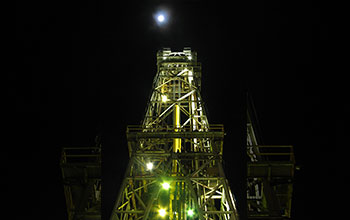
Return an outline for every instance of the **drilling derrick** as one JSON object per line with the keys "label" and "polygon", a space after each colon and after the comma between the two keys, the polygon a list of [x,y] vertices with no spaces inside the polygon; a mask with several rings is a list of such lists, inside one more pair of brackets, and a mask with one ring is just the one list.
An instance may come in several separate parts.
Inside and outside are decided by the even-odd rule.
{"label": "drilling derrick", "polygon": [[293,181],[295,166],[295,162],[293,150],[293,146],[287,145],[261,145],[261,139],[258,133],[258,129],[257,120],[252,100],[248,95],[247,112],[247,153],[248,157],[247,170],[247,209],[248,219],[253,220],[268,220],[272,219],[276,220],[291,219],[291,206],[293,185]]}
{"label": "drilling derrick", "polygon": [[169,48],[157,52],[157,73],[154,79],[150,98],[146,110],[145,116],[141,125],[127,127],[127,138],[130,157],[128,167],[112,212],[111,220],[163,219],[176,220],[203,219],[237,220],[238,216],[233,196],[223,170],[222,163],[224,130],[223,125],[212,125],[208,123],[202,98],[200,94],[201,84],[201,66],[197,59],[197,53],[188,48],[184,48],[183,52],[172,52]]}

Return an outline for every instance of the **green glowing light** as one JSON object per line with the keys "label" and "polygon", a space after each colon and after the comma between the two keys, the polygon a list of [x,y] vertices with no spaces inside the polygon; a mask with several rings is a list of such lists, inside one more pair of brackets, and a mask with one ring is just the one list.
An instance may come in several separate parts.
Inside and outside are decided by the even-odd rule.
{"label": "green glowing light", "polygon": [[192,217],[194,215],[194,211],[191,209],[190,209],[187,211],[187,215],[190,217]]}
{"label": "green glowing light", "polygon": [[170,184],[167,182],[166,182],[162,183],[162,185],[163,189],[168,190],[170,188]]}

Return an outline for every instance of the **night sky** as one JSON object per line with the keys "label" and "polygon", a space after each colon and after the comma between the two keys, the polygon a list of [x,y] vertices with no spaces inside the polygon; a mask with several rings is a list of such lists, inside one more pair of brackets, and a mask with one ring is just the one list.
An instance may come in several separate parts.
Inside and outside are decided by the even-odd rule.
{"label": "night sky", "polygon": [[[202,94],[208,113],[209,123],[221,123],[225,125],[224,164],[226,174],[241,211],[245,204],[245,154],[246,92],[249,91],[253,98],[261,128],[263,144],[294,145],[297,164],[302,168],[296,173],[293,202],[293,219],[302,219],[337,215],[346,211],[341,208],[341,195],[348,190],[344,184],[347,173],[343,171],[346,161],[344,146],[340,145],[345,143],[342,100],[337,99],[340,86],[332,69],[334,64],[330,39],[332,32],[327,6],[317,2],[271,1],[246,2],[242,1],[159,0],[154,1],[53,1],[17,3],[10,22],[6,47],[7,80],[6,84],[8,101],[3,107],[9,110],[3,117],[6,122],[5,155],[7,191],[9,195],[8,203],[14,216],[41,219],[66,219],[66,211],[59,160],[62,147],[77,146],[92,146],[96,135],[102,135],[103,153],[103,219],[108,219],[126,168],[128,158],[125,130],[127,125],[141,123],[156,70],[156,52],[163,47],[170,47],[174,51],[189,47],[198,52],[198,59],[202,64]],[[166,9],[170,12],[169,23],[163,27],[157,27],[152,15],[160,9]]]}

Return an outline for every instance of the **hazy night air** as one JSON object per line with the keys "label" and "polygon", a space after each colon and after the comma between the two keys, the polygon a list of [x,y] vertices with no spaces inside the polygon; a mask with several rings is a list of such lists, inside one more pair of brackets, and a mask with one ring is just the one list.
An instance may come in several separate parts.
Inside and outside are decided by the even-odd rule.
{"label": "hazy night air", "polygon": [[[129,156],[125,131],[129,124],[139,125],[143,119],[157,67],[155,54],[164,48],[181,51],[186,47],[198,52],[198,57],[202,65],[201,94],[208,120],[212,124],[221,123],[225,125],[223,168],[236,202],[240,219],[244,219],[247,201],[247,195],[246,108],[246,95],[249,90],[255,106],[263,140],[258,143],[292,145],[296,163],[301,169],[294,174],[291,219],[337,219],[339,214],[349,209],[344,201],[349,173],[345,169],[347,165],[345,122],[344,118],[349,112],[344,110],[347,98],[339,100],[347,87],[336,74],[345,72],[336,70],[341,59],[335,62],[339,47],[334,45],[339,41],[330,39],[333,35],[329,2],[315,1],[258,1],[154,0],[132,1],[21,1],[8,9],[14,9],[3,31],[9,40],[4,41],[6,58],[4,70],[8,98],[3,105],[8,111],[4,116],[5,142],[3,156],[6,169],[4,178],[7,204],[14,207],[6,210],[16,216],[11,218],[67,220],[67,209],[63,186],[69,183],[74,185],[74,181],[63,179],[60,165],[64,147],[92,147],[96,145],[95,137],[99,136],[102,147],[102,220],[109,218],[122,183],[127,166],[126,160]],[[159,161],[144,161],[144,172],[157,172]],[[173,103],[172,96],[163,93],[158,99],[164,106]],[[198,215],[196,207],[189,207],[187,215]],[[251,184],[250,193],[261,183]],[[158,214],[167,216],[170,210],[163,210]],[[96,181],[91,187],[101,187]],[[251,209],[259,209],[252,202]],[[174,188],[170,182],[169,193]],[[188,60],[196,58],[188,56]]]}

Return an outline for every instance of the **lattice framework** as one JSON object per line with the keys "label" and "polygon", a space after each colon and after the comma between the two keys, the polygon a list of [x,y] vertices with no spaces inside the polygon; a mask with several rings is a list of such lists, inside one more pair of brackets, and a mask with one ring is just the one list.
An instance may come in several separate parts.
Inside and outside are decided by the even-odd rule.
{"label": "lattice framework", "polygon": [[[150,98],[142,124],[138,126],[129,126],[127,130],[128,145],[130,158],[129,165],[111,216],[111,220],[150,219],[209,219],[232,220],[238,219],[234,198],[231,192],[221,164],[222,160],[224,130],[222,125],[210,125],[207,119],[203,101],[200,95],[201,83],[201,66],[197,59],[197,53],[186,47],[182,52],[173,52],[169,49],[163,49],[157,53],[157,73],[154,79]],[[169,182],[169,189],[164,189],[161,184]],[[148,169],[151,162],[153,169]],[[189,212],[191,209],[194,213]],[[166,213],[163,217],[162,213]]]}

